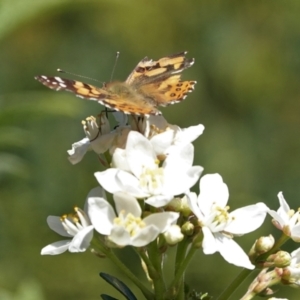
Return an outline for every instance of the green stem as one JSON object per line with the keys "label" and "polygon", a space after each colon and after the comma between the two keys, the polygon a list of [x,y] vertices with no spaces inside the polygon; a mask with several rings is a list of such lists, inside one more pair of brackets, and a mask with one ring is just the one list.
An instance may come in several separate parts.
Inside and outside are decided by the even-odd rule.
{"label": "green stem", "polygon": [[286,242],[290,239],[290,237],[284,234],[283,233],[279,239],[278,239],[273,247],[273,251],[275,252]]}
{"label": "green stem", "polygon": [[[192,246],[188,253],[180,265],[178,265],[175,275],[175,276],[170,286],[167,291],[166,296],[167,300],[169,298],[171,298],[178,293],[180,286],[181,280],[184,276],[184,273],[187,267],[195,253],[198,249],[199,248],[193,245]],[[184,288],[182,283],[182,288]]]}
{"label": "green stem", "polygon": [[96,238],[94,238],[91,243],[92,247],[98,250],[103,253],[129,278],[141,291],[145,297],[145,298],[149,300],[153,300],[156,299],[152,293],[142,284],[140,279],[135,276],[119,259],[111,249],[107,248]]}
{"label": "green stem", "polygon": [[155,300],[159,300],[163,299],[163,295],[165,291],[165,284],[162,271],[162,256],[158,250],[157,245],[157,241],[155,240],[149,244],[147,248],[148,250],[149,260],[151,263],[150,267],[155,267],[153,268],[155,269],[151,268],[148,269],[150,278],[154,281],[153,282],[155,293]]}
{"label": "green stem", "polygon": [[155,274],[156,270],[148,256],[145,250],[145,248],[134,248],[135,252],[139,255],[143,262],[146,266],[147,270],[145,270],[143,266],[142,266],[145,272],[147,272],[147,278],[151,279],[151,283],[152,281],[152,276],[151,278],[150,274]]}
{"label": "green stem", "polygon": [[180,266],[186,255],[186,252],[189,245],[187,238],[186,238],[179,243],[178,243],[177,247],[175,263],[175,274],[177,273]]}
{"label": "green stem", "polygon": [[[189,246],[189,242],[187,238],[184,239],[184,240],[179,243],[178,242],[177,248],[175,262],[175,278],[180,268],[180,267],[185,258],[188,246]],[[178,286],[177,287],[173,287],[178,291],[176,299],[179,300],[184,299],[184,290],[185,274],[185,270],[184,270],[178,282]]]}
{"label": "green stem", "polygon": [[239,286],[246,278],[252,271],[252,270],[247,269],[243,269],[240,273],[231,283],[221,294],[217,299],[218,300],[224,300],[228,299]]}

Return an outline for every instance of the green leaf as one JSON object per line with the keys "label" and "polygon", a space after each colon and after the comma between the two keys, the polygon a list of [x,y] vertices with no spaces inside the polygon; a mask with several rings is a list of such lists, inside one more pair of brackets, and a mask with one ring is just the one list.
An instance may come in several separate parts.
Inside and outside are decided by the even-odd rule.
{"label": "green leaf", "polygon": [[122,294],[124,295],[126,299],[131,300],[137,300],[137,299],[128,287],[121,281],[115,277],[105,273],[101,272],[100,275],[101,277],[115,288]]}

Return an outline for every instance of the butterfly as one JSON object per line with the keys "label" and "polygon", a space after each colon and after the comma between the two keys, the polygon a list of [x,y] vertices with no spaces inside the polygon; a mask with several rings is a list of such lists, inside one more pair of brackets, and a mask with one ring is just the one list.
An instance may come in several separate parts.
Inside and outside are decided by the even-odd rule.
{"label": "butterfly", "polygon": [[104,83],[102,88],[78,81],[58,77],[38,76],[34,78],[49,88],[57,91],[62,90],[73,92],[78,97],[96,101],[109,108],[115,110],[120,111],[126,114],[130,114],[142,116],[157,115],[162,114],[156,107],[177,103],[185,99],[188,93],[194,90],[195,81],[181,81],[181,72],[194,64],[194,59],[189,59],[185,57],[187,52],[182,52],[158,59],[160,60],[155,61],[146,57],[141,60],[124,82],[114,82]]}

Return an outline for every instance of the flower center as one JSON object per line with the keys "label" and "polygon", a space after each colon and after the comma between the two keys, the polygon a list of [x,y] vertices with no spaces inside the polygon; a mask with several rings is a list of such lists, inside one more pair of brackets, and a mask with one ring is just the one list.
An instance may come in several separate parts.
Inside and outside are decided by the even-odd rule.
{"label": "flower center", "polygon": [[81,229],[91,224],[87,216],[84,211],[77,207],[74,207],[74,209],[75,213],[71,213],[63,215],[60,219],[64,228],[70,235],[74,235],[78,233]]}
{"label": "flower center", "polygon": [[228,223],[232,221],[232,218],[228,212],[228,210],[231,208],[228,206],[224,207],[220,207],[216,205],[214,205],[212,209],[211,217],[213,226],[216,231],[219,231],[223,229]]}
{"label": "flower center", "polygon": [[[149,192],[153,194],[156,194],[160,192],[162,188],[164,180],[164,169],[162,168],[157,166],[157,168],[149,169],[150,168],[145,168],[140,176],[140,186]],[[159,161],[156,161],[157,165],[159,164]]]}
{"label": "flower center", "polygon": [[131,236],[135,236],[136,234],[140,229],[145,227],[146,225],[140,217],[136,217],[130,213],[126,214],[126,213],[124,210],[119,213],[119,216],[114,219],[114,224],[119,226],[123,226],[130,235]]}

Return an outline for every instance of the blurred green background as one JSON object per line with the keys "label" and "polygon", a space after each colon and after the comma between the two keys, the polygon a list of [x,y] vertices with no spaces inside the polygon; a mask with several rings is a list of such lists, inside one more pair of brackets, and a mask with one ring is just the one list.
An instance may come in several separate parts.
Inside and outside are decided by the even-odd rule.
{"label": "blurred green background", "polygon": [[[161,109],[169,123],[185,127],[202,123],[206,128],[204,133],[195,143],[195,164],[203,166],[206,173],[220,173],[229,187],[231,209],[263,201],[274,209],[278,208],[277,193],[282,190],[291,207],[298,209],[300,193],[300,100],[300,2],[296,0],[280,1],[213,1],[195,0],[133,1],[1,0],[0,5],[0,195],[1,202],[0,221],[0,299],[86,299],[98,299],[101,292],[121,297],[97,276],[102,271],[117,276],[130,286],[130,282],[105,259],[97,259],[87,251],[83,254],[65,254],[57,256],[40,256],[41,247],[60,239],[46,225],[46,216],[71,212],[74,205],[82,206],[90,189],[98,185],[92,173],[102,169],[95,155],[87,155],[80,164],[72,166],[67,159],[66,149],[84,136],[80,121],[90,115],[96,115],[103,108],[96,103],[84,101],[68,93],[59,93],[49,90],[33,79],[35,75],[56,75],[56,69],[60,68],[104,81],[109,81],[114,63],[116,50],[121,52],[114,78],[123,80],[144,56],[155,59],[184,50],[189,50],[188,57],[195,57],[195,65],[184,72],[183,78],[199,81],[195,90],[183,103]],[[217,296],[241,270],[236,267],[230,266],[218,255],[204,256],[200,250],[187,273],[187,282],[194,288]],[[259,231],[236,240],[247,250],[259,235],[280,234],[270,225],[270,217]],[[128,248],[121,255],[142,279],[142,274],[137,257]],[[299,291],[282,287],[276,297],[299,298]],[[249,283],[249,279],[232,299],[239,299]],[[171,273],[173,254],[171,250],[166,263]],[[298,246],[290,242],[285,249],[292,250]],[[133,286],[133,290],[141,300],[141,295]]]}

